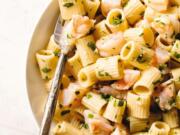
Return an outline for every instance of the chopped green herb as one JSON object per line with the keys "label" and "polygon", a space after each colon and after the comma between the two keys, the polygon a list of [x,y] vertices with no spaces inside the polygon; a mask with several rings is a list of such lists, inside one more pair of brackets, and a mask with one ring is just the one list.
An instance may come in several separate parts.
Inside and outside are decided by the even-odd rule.
{"label": "chopped green herb", "polygon": [[93,118],[95,116],[92,114],[88,114],[88,118]]}
{"label": "chopped green herb", "polygon": [[106,99],[104,100],[109,101],[110,96],[111,95],[107,94],[102,93],[101,96],[101,98]]}
{"label": "chopped green herb", "polygon": [[119,106],[123,106],[124,104],[124,100],[119,100],[118,105]]}
{"label": "chopped green herb", "polygon": [[78,95],[80,94],[80,91],[75,91],[75,94]]}
{"label": "chopped green herb", "polygon": [[67,3],[66,2],[63,6],[68,8],[73,6],[75,4],[71,2]]}
{"label": "chopped green herb", "polygon": [[61,128],[61,125],[58,125],[58,128]]}
{"label": "chopped green herb", "polygon": [[88,42],[87,46],[93,50],[93,52],[96,48],[95,43],[93,42]]}
{"label": "chopped green herb", "polygon": [[68,34],[67,33],[67,38],[70,39],[72,38],[72,35]]}
{"label": "chopped green herb", "polygon": [[92,95],[91,94],[87,94],[86,96],[88,99],[92,98]]}
{"label": "chopped green herb", "polygon": [[89,128],[87,123],[85,123],[81,126],[84,127],[86,129],[88,129]]}
{"label": "chopped green herb", "polygon": [[172,98],[172,99],[168,101],[169,105],[174,106],[175,104],[175,99]]}
{"label": "chopped green herb", "polygon": [[98,72],[99,76],[103,76],[101,77],[106,76],[110,76],[111,78],[111,75],[109,73],[102,70]]}
{"label": "chopped green herb", "polygon": [[142,31],[139,35],[139,36],[143,36],[144,34]]}
{"label": "chopped green herb", "polygon": [[55,56],[59,56],[59,51],[57,50],[53,52]]}
{"label": "chopped green herb", "polygon": [[122,23],[123,19],[122,21],[122,15],[120,14],[117,16],[112,18],[112,22],[110,22],[114,25],[117,25]]}
{"label": "chopped green herb", "polygon": [[135,59],[140,63],[143,63],[147,61],[147,59],[145,59],[143,54],[142,54],[138,55],[139,56]]}
{"label": "chopped green herb", "polygon": [[46,67],[45,66],[42,70],[42,72],[47,73],[51,71],[51,69]]}
{"label": "chopped green herb", "polygon": [[142,99],[139,97],[138,96],[137,101],[140,101]]}
{"label": "chopped green herb", "polygon": [[176,52],[174,52],[174,57],[178,58],[179,59],[180,58],[180,54]]}
{"label": "chopped green herb", "polygon": [[129,46],[125,46],[127,47],[125,48],[129,50],[131,48]]}
{"label": "chopped green herb", "polygon": [[160,64],[159,66],[159,70],[161,70],[161,71],[167,68],[167,64]]}
{"label": "chopped green herb", "polygon": [[65,110],[61,112],[61,116],[63,116],[71,112],[69,111],[71,110]]}

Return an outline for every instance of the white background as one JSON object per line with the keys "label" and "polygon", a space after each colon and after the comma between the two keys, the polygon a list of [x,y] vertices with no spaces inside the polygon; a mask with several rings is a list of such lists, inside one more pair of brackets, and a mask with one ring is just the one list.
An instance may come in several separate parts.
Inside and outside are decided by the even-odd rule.
{"label": "white background", "polygon": [[41,15],[47,6],[50,0],[0,0],[0,135],[38,135],[38,127],[31,111],[31,110],[26,92],[25,72],[26,62],[26,58],[29,44],[32,34],[37,23]]}

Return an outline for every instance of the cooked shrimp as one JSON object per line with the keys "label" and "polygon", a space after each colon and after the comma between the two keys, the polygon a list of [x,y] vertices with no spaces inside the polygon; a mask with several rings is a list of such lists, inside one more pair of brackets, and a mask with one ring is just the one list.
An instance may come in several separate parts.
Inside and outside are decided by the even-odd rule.
{"label": "cooked shrimp", "polygon": [[77,38],[79,38],[87,34],[91,29],[92,28],[94,27],[94,20],[90,19],[88,19],[90,18],[86,16],[74,15],[72,19],[71,25],[72,25],[71,33],[70,31],[72,37]]}
{"label": "cooked shrimp", "polygon": [[166,50],[159,47],[158,46],[155,50],[156,59],[158,64],[163,64],[170,60],[170,53]]}
{"label": "cooked shrimp", "polygon": [[108,121],[102,117],[89,110],[85,110],[84,113],[85,120],[89,127],[91,133],[97,135],[95,134],[100,135],[108,135],[112,132],[113,128],[114,127],[110,125],[109,121]]}
{"label": "cooked shrimp", "polygon": [[173,105],[175,101],[175,87],[173,83],[174,82],[170,82],[172,81],[170,80],[162,84],[161,85],[161,89],[158,94],[157,92],[156,95],[157,93],[156,97],[157,97],[156,101],[158,104],[160,108],[160,109],[164,111],[169,110],[173,108]]}
{"label": "cooked shrimp", "polygon": [[125,43],[125,40],[123,38],[123,34],[120,32],[116,33],[110,34],[104,37],[103,37],[97,41],[96,46],[99,51],[100,55],[104,57],[115,55],[118,55],[121,49]]}
{"label": "cooked shrimp", "polygon": [[140,71],[137,70],[127,69],[125,70],[124,71],[124,78],[116,82],[111,85],[112,87],[118,90],[127,90],[132,86],[133,86],[136,81],[137,81],[140,76]]}
{"label": "cooked shrimp", "polygon": [[104,16],[107,16],[108,13],[111,9],[116,8],[121,8],[121,0],[102,0],[101,3],[101,11]]}

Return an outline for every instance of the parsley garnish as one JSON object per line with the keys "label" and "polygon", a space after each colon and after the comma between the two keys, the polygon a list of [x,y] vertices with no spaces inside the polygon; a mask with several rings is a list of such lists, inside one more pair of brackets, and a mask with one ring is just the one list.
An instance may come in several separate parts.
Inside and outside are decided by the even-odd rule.
{"label": "parsley garnish", "polygon": [[120,14],[117,16],[112,18],[112,22],[110,22],[114,25],[117,25],[122,23],[122,15]]}
{"label": "parsley garnish", "polygon": [[92,114],[88,114],[88,118],[93,118],[95,116]]}
{"label": "parsley garnish", "polygon": [[91,94],[87,94],[86,96],[88,99],[92,98],[92,95]]}
{"label": "parsley garnish", "polygon": [[145,59],[143,54],[142,54],[138,55],[139,56],[135,59],[140,63],[143,63],[147,61],[147,59]]}
{"label": "parsley garnish", "polygon": [[47,73],[51,71],[51,69],[46,67],[45,66],[42,70],[42,72]]}
{"label": "parsley garnish", "polygon": [[87,46],[93,50],[93,52],[96,48],[95,43],[93,42],[88,42]]}
{"label": "parsley garnish", "polygon": [[102,93],[101,95],[101,99],[102,98],[107,101],[109,101],[110,96],[111,95],[107,94]]}
{"label": "parsley garnish", "polygon": [[180,54],[176,52],[174,52],[174,57],[179,58],[180,58]]}
{"label": "parsley garnish", "polygon": [[74,3],[68,2],[70,3],[65,3],[63,6],[68,8],[74,5]]}

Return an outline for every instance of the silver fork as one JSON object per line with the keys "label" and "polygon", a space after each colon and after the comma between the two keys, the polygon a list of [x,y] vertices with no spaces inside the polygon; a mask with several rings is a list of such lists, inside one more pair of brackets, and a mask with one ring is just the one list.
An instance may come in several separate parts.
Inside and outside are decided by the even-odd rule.
{"label": "silver fork", "polygon": [[[40,130],[39,135],[48,135],[55,110],[56,105],[59,92],[59,86],[63,73],[63,72],[65,65],[67,57],[67,54],[70,49],[68,49],[68,45],[62,42],[61,43],[62,45],[60,46],[62,51],[61,51],[57,65],[54,77],[52,83],[50,91],[47,102],[45,108],[43,117]],[[61,36],[62,28],[59,17],[58,20],[57,20],[54,32],[54,39],[57,44],[60,45]]]}

